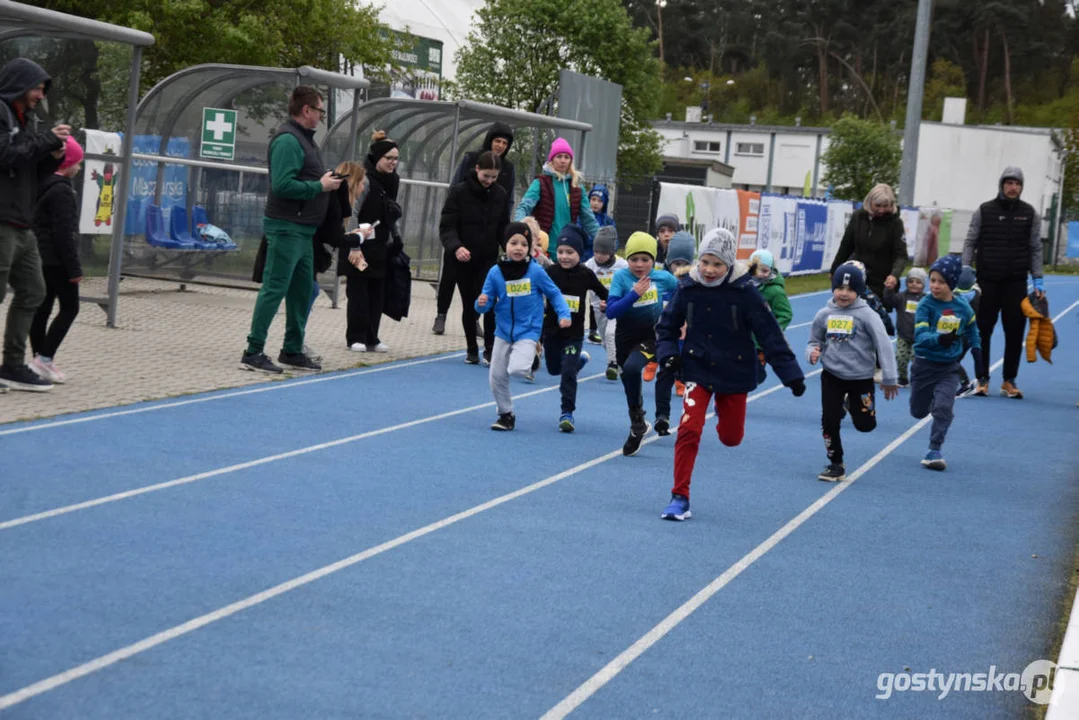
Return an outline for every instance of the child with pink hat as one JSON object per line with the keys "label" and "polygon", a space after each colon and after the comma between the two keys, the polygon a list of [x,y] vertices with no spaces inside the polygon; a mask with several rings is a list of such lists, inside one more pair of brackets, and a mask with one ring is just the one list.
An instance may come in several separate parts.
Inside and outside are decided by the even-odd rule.
{"label": "child with pink hat", "polygon": [[590,254],[592,241],[599,227],[591,208],[590,202],[583,188],[582,178],[573,166],[574,152],[568,141],[559,136],[552,144],[542,172],[531,184],[515,211],[514,220],[519,221],[530,215],[536,219],[541,229],[551,237],[558,237],[563,227],[574,224],[583,228],[589,239],[586,254]]}

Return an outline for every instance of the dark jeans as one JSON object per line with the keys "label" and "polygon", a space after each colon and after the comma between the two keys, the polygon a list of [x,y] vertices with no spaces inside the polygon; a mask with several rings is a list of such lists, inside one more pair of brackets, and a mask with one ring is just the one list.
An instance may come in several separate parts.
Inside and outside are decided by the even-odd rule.
{"label": "dark jeans", "polygon": [[642,373],[645,366],[649,361],[639,348],[630,352],[622,364],[621,378],[630,413],[643,408],[643,388]]}
{"label": "dark jeans", "polygon": [[[478,352],[478,344],[475,331],[479,317],[474,305],[482,290],[488,272],[493,263],[474,260],[464,263],[460,263],[454,259],[443,265],[444,271],[443,278],[446,278],[446,269],[451,263],[454,267],[448,271],[451,276],[455,277],[462,304],[462,322],[468,351],[473,353]],[[484,341],[484,350],[490,352],[494,345],[495,331],[495,318],[493,312],[483,313]],[[451,296],[453,285],[449,285]],[[447,300],[446,307],[450,304]],[[439,291],[441,296],[441,285]]]}
{"label": "dark jeans", "polygon": [[656,418],[663,417],[669,419],[671,412],[671,400],[672,392],[676,378],[676,372],[671,370],[660,368],[656,376],[655,383],[655,414]]}
{"label": "dark jeans", "polygon": [[981,338],[982,360],[985,375],[978,379],[988,381],[991,360],[990,349],[990,341],[999,315],[1003,326],[1005,341],[1003,373],[1003,379],[1010,382],[1015,380],[1017,376],[1024,343],[1024,334],[1026,320],[1021,308],[1021,303],[1027,293],[1026,277],[1011,280],[997,281],[979,281],[982,292],[977,317],[977,324]]}
{"label": "dark jeans", "polygon": [[458,264],[454,253],[444,250],[439,281],[437,291],[437,314],[446,315],[452,303],[454,289],[457,284],[456,272]]}
{"label": "dark jeans", "polygon": [[849,398],[850,416],[856,430],[860,432],[869,432],[876,428],[875,407],[875,385],[872,378],[857,380],[844,380],[824,370],[821,376],[822,419],[822,433],[827,455],[831,463],[843,464],[843,450],[840,435],[840,427],[844,412],[844,403]]}
{"label": "dark jeans", "polygon": [[[44,266],[43,271],[46,290],[45,298],[34,316],[29,335],[32,348],[35,354],[53,358],[79,312],[80,307],[78,283],[70,282],[65,268],[61,266]],[[51,326],[47,323],[56,299],[59,299],[59,311]]]}
{"label": "dark jeans", "polygon": [[562,340],[556,337],[545,340],[543,346],[548,374],[555,375],[561,374],[560,392],[561,396],[561,413],[574,413],[578,381],[577,377],[581,367],[580,357],[582,346],[582,340]]}
{"label": "dark jeans", "polygon": [[381,278],[371,278],[361,272],[349,272],[346,285],[347,305],[347,320],[346,341],[349,346],[359,342],[372,348],[380,342],[378,337],[385,296],[385,280]]}

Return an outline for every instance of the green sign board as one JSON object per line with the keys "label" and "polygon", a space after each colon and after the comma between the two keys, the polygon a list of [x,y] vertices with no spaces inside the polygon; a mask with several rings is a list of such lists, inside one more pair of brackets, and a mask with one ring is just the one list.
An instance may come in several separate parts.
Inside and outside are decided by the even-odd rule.
{"label": "green sign board", "polygon": [[391,51],[394,64],[406,68],[420,70],[441,77],[441,70],[443,43],[438,40],[412,35],[395,31],[390,31],[392,41],[394,46]]}
{"label": "green sign board", "polygon": [[202,127],[202,135],[200,149],[200,157],[218,159],[232,160],[234,156],[237,124],[237,112],[233,110],[212,108],[203,108]]}

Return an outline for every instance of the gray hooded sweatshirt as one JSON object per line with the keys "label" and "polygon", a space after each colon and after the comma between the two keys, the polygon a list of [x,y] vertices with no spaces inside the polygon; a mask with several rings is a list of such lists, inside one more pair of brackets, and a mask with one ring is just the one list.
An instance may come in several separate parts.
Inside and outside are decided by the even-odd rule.
{"label": "gray hooded sweatshirt", "polygon": [[820,347],[822,352],[820,361],[825,370],[841,379],[848,380],[872,379],[878,362],[882,370],[882,381],[884,385],[896,385],[898,377],[894,349],[880,317],[863,299],[858,298],[849,306],[841,309],[832,299],[816,314],[811,327],[810,338],[806,352],[808,358],[813,348]]}

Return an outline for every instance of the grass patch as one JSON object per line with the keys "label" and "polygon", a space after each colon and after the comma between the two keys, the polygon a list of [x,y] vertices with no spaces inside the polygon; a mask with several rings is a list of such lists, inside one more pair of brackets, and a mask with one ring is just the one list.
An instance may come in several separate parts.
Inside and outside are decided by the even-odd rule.
{"label": "grass patch", "polygon": [[811,274],[785,277],[785,287],[788,296],[805,293],[816,292],[824,290],[829,290],[831,287],[831,274],[827,273],[822,273],[818,274]]}

